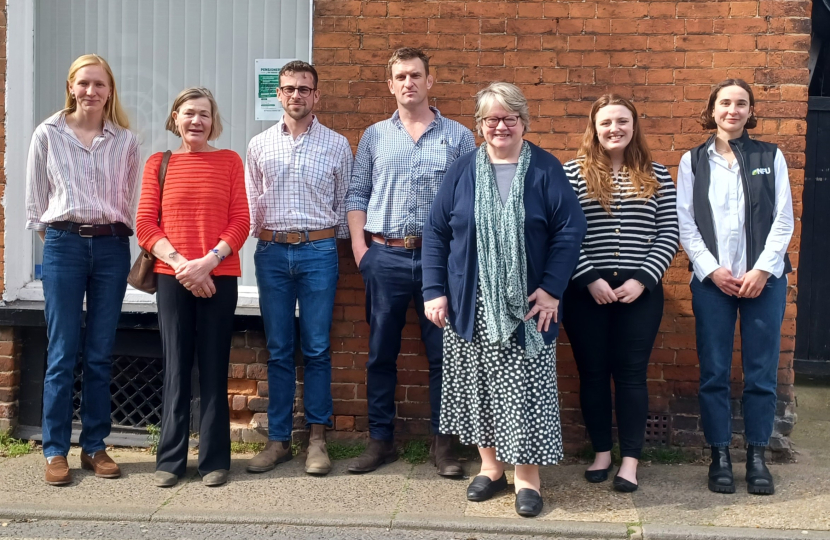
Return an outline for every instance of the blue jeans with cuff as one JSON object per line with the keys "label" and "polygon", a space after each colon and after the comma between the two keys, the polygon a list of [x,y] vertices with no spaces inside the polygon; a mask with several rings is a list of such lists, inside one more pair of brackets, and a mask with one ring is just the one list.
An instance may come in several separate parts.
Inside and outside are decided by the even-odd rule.
{"label": "blue jeans with cuff", "polygon": [[292,244],[258,241],[254,257],[260,307],[269,355],[268,366],[269,403],[268,408],[268,440],[286,441],[291,439],[296,381],[294,353],[295,349],[295,305],[299,303],[300,341],[304,364],[303,393],[306,423],[330,426],[333,407],[331,391],[331,359],[330,340],[335,294],[339,274],[336,239],[330,238],[311,242]]}
{"label": "blue jeans with cuff", "polygon": [[[47,363],[44,383],[42,429],[44,457],[66,456],[69,450],[72,427],[74,371],[79,353],[83,349],[83,384],[81,406],[82,429],[79,442],[83,450],[89,455],[106,448],[104,440],[111,432],[111,352],[127,284],[126,280],[130,267],[130,246],[128,237],[106,236],[84,238],[75,233],[49,228],[45,236],[42,279],[48,340]],[[85,334],[81,329],[86,295]]]}
{"label": "blue jeans with cuff", "polygon": [[739,298],[725,294],[708,278],[701,282],[695,276],[691,283],[693,312],[696,320],[696,340],[700,366],[700,385],[699,398],[704,435],[710,446],[729,447],[732,437],[731,387],[730,382],[735,325],[740,312],[741,353],[744,379],[742,407],[747,445],[766,446],[772,433],[777,399],[777,372],[779,363],[780,335],[786,300],[787,278],[770,276],[761,294],[755,298]]}

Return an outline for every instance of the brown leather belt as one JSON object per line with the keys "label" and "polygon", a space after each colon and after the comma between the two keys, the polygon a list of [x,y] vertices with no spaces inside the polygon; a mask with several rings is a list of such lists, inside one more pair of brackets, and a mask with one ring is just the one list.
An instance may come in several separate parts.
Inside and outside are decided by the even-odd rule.
{"label": "brown leather belt", "polygon": [[103,236],[124,236],[128,237],[133,235],[133,230],[123,223],[119,222],[108,224],[84,224],[68,221],[59,221],[48,223],[47,226],[54,229],[68,231],[85,238]]}
{"label": "brown leather belt", "polygon": [[291,232],[282,231],[262,230],[258,238],[266,242],[271,242],[287,244],[298,244],[336,237],[334,228],[327,229],[312,231],[289,231]]}
{"label": "brown leather belt", "polygon": [[390,239],[378,234],[372,234],[372,239],[374,242],[394,247],[403,247],[407,249],[417,249],[422,247],[422,237],[414,236],[407,236],[402,239]]}

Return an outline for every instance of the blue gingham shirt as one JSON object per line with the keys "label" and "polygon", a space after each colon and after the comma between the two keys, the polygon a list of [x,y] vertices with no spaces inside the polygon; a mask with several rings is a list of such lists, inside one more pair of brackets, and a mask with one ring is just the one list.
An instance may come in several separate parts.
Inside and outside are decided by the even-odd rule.
{"label": "blue gingham shirt", "polygon": [[457,122],[443,117],[436,108],[429,107],[436,116],[416,143],[407,132],[396,111],[390,119],[374,124],[366,130],[359,143],[346,200],[346,211],[367,211],[366,231],[394,239],[421,235],[432,204],[448,167],[461,155],[475,150],[475,138],[470,130]]}

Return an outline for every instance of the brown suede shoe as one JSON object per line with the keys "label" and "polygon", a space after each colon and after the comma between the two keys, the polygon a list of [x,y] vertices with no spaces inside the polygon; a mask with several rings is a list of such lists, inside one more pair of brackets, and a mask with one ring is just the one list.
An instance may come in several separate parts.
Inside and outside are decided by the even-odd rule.
{"label": "brown suede shoe", "polygon": [[436,467],[439,475],[447,477],[460,477],[464,475],[463,469],[460,463],[454,454],[452,447],[452,435],[438,434],[434,438],[430,450],[430,459]]}
{"label": "brown suede shoe", "polygon": [[382,465],[394,462],[398,459],[398,453],[392,441],[386,441],[375,439],[370,439],[369,444],[362,454],[352,461],[348,468],[349,472],[354,473],[364,473],[373,471]]}
{"label": "brown suede shoe", "polygon": [[65,485],[72,482],[72,478],[66,457],[62,456],[57,456],[52,459],[51,463],[47,462],[45,476],[45,480],[47,484],[55,486]]}
{"label": "brown suede shoe", "polygon": [[248,473],[260,473],[269,471],[275,468],[277,464],[291,460],[293,456],[290,441],[268,441],[264,449],[248,462],[246,469]]}
{"label": "brown suede shoe", "polygon": [[329,473],[331,469],[331,462],[327,453],[325,434],[326,426],[321,424],[311,424],[305,469],[305,472],[309,474],[322,475]]}
{"label": "brown suede shoe", "polygon": [[101,478],[118,478],[122,475],[119,466],[110,458],[105,450],[94,452],[94,457],[89,456],[84,450],[81,454],[81,464],[83,469],[94,471],[96,477]]}

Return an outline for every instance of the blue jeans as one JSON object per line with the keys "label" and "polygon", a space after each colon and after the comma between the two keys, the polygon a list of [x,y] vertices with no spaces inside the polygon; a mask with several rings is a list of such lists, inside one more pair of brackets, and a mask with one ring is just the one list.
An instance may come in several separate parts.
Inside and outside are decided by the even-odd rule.
{"label": "blue jeans", "polygon": [[410,302],[414,300],[429,367],[429,395],[432,433],[438,434],[440,410],[443,358],[443,330],[427,319],[424,312],[424,301],[422,291],[421,249],[408,249],[401,247],[390,247],[372,241],[360,264],[360,269],[366,288],[366,304],[367,320],[370,326],[369,355],[367,363],[367,396],[370,438],[388,441],[393,439],[395,413],[395,393],[397,382],[397,358],[400,352],[402,335]]}
{"label": "blue jeans", "polygon": [[700,367],[700,385],[699,398],[704,434],[709,446],[728,447],[732,437],[732,410],[730,400],[731,391],[730,382],[735,324],[740,311],[741,352],[744,380],[742,407],[747,445],[766,446],[772,433],[777,396],[776,392],[780,345],[780,332],[785,309],[787,278],[770,276],[762,292],[757,298],[749,299],[725,295],[709,278],[702,282],[695,277],[691,283],[693,311],[696,319],[696,338]]}
{"label": "blue jeans", "polygon": [[[81,448],[89,454],[105,448],[104,439],[110,434],[111,424],[111,354],[126,287],[126,280],[130,266],[130,247],[128,237],[103,236],[85,239],[74,233],[48,228],[46,233],[43,257],[43,285],[48,342],[47,363],[44,383],[42,431],[44,456],[66,456],[69,450],[72,426],[74,370],[80,351],[83,347],[83,386],[81,404],[82,429],[80,439]],[[86,294],[86,332],[82,339],[83,302]]]}
{"label": "blue jeans", "polygon": [[295,396],[296,376],[294,357],[295,305],[299,302],[300,343],[304,361],[303,398],[307,424],[322,424],[330,427],[332,412],[330,335],[336,287],[338,279],[338,257],[335,238],[331,238],[299,244],[287,244],[259,241],[254,255],[256,279],[259,291],[259,301],[269,354],[268,369],[269,402],[268,411],[268,435],[270,440],[286,441],[291,439],[293,405]]}

